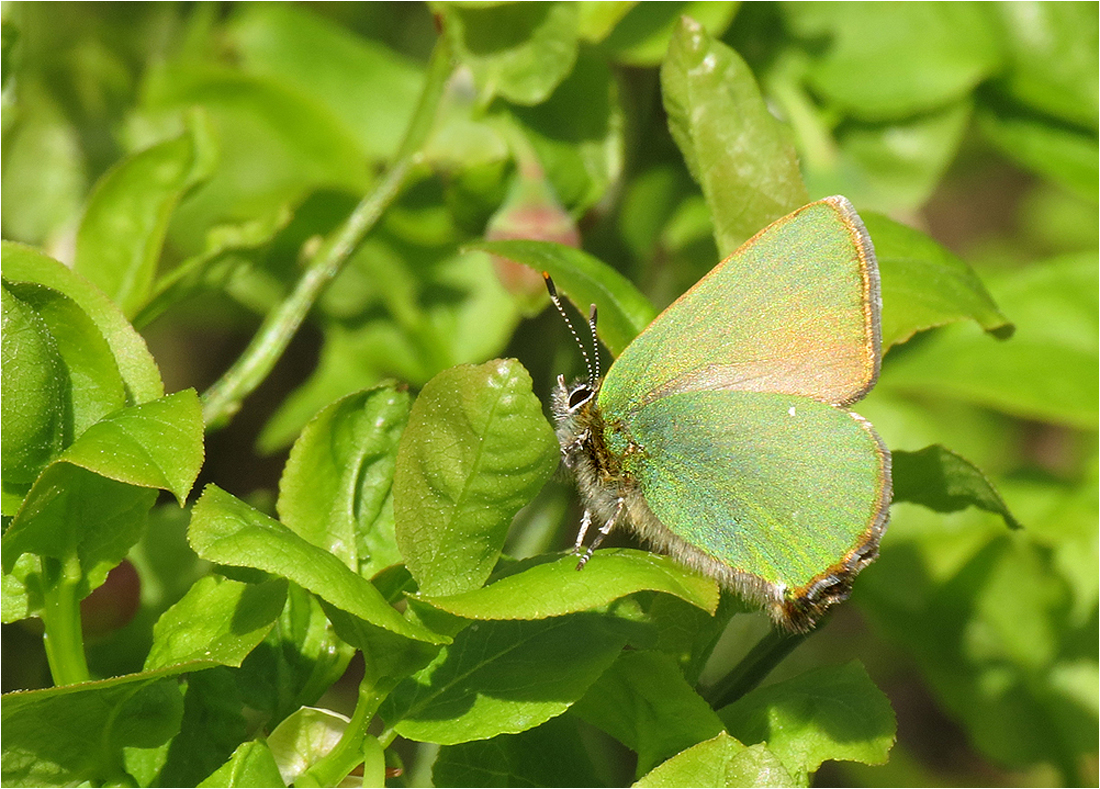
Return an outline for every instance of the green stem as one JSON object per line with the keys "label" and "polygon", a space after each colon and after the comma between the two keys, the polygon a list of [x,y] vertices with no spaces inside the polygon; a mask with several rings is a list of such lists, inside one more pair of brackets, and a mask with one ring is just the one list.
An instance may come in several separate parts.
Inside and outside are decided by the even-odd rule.
{"label": "green stem", "polygon": [[376,683],[373,678],[364,677],[360,685],[356,707],[352,717],[339,741],[332,750],[303,773],[295,782],[295,787],[319,787],[336,786],[354,769],[364,762],[364,744],[367,737],[367,728],[382,701],[397,682],[388,679]]}
{"label": "green stem", "polygon": [[792,634],[776,630],[772,630],[758,642],[733,670],[712,686],[705,694],[708,701],[714,709],[719,709],[737,700],[757,686],[774,668],[808,637],[810,633]]}
{"label": "green stem", "polygon": [[77,588],[81,578],[79,562],[75,557],[62,564],[53,558],[42,558],[43,574],[46,580],[43,595],[44,646],[54,684],[60,686],[86,681],[90,678],[84,650],[80,606]]}
{"label": "green stem", "polygon": [[381,180],[356,207],[348,218],[315,253],[292,293],[266,316],[257,334],[238,360],[203,396],[204,419],[208,429],[222,428],[239,410],[243,401],[269,374],[325,287],[337,275],[384,212],[397,197],[414,167],[422,158],[422,149],[434,126],[446,85],[452,70],[452,59],[445,37],[440,36],[429,62],[425,83],[418,105],[396,157]]}

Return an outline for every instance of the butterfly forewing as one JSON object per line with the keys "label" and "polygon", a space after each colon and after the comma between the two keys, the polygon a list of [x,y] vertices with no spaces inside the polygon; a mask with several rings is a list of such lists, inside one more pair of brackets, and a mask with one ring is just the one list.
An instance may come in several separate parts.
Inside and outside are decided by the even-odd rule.
{"label": "butterfly forewing", "polygon": [[616,360],[601,388],[599,403],[605,414],[622,415],[676,392],[716,390],[771,392],[808,396],[825,403],[848,404],[862,397],[877,378],[880,350],[880,298],[877,268],[871,243],[857,215],[844,197],[831,197],[807,206],[765,228],[664,311]]}

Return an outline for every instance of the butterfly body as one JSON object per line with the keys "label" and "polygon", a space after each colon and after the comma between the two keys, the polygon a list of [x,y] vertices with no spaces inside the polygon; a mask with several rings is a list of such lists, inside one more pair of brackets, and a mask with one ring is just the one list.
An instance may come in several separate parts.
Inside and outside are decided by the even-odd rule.
{"label": "butterfly body", "polygon": [[829,607],[848,597],[854,576],[876,557],[890,498],[890,455],[868,422],[846,408],[873,386],[880,360],[878,275],[870,240],[845,198],[828,198],[800,209],[763,230],[660,315],[622,354],[602,381],[559,382],[552,404],[565,465],[572,470],[586,508],[578,548],[590,523],[603,535],[619,525],[766,609],[775,622],[788,630],[807,631]]}

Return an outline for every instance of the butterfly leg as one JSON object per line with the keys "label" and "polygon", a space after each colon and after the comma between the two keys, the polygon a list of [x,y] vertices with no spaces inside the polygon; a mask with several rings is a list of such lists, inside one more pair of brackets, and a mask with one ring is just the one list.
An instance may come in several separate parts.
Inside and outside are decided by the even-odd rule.
{"label": "butterfly leg", "polygon": [[574,547],[574,554],[580,554],[585,536],[591,524],[591,512],[585,508]]}
{"label": "butterfly leg", "polygon": [[[620,496],[616,501],[616,509],[612,516],[601,527],[592,543],[579,561],[576,570],[582,570],[597,548],[614,527],[624,508],[624,500]],[[585,534],[591,522],[591,513],[586,510],[583,517],[580,531],[574,551],[579,551]]]}

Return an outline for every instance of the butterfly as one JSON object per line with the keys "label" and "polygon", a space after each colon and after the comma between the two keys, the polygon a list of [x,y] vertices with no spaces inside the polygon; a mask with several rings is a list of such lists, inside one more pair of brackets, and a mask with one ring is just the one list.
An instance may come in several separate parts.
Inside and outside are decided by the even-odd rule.
{"label": "butterfly", "polygon": [[[564,464],[572,471],[585,507],[575,548],[579,554],[591,526],[598,532],[577,566],[581,570],[605,536],[620,526],[765,609],[777,625],[791,632],[808,632],[830,607],[848,598],[855,576],[876,558],[891,502],[891,455],[869,422],[847,408],[873,388],[881,366],[880,283],[872,242],[849,200],[836,196],[808,204],[762,229],[659,315],[621,354],[600,381],[598,367],[590,363],[588,376],[568,385],[560,375],[551,402]],[[555,305],[566,316],[551,280],[545,277]],[[588,322],[595,342],[597,313],[594,305]]]}

